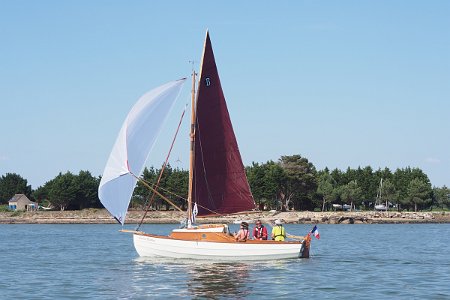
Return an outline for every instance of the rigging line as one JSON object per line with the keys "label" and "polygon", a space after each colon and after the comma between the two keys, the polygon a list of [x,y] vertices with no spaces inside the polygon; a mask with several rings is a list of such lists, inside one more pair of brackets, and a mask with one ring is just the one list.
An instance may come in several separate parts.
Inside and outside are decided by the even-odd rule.
{"label": "rigging line", "polygon": [[[212,213],[217,215],[218,216],[224,216],[224,215],[210,209],[199,204],[197,204],[199,207],[204,209]],[[198,218],[200,218],[203,216],[198,216]]]}
{"label": "rigging line", "polygon": [[[182,212],[183,210],[180,208],[170,200],[146,183],[142,181],[143,180],[135,175],[136,174],[131,173],[135,178],[141,182],[147,187],[164,200],[173,206],[173,207]],[[137,229],[136,230],[137,232]]]}
{"label": "rigging line", "polygon": [[[158,187],[164,171],[167,164],[177,136],[182,123],[182,121],[186,111],[187,105],[186,105],[181,115],[180,120],[173,139],[165,161],[159,175],[159,177],[156,184],[151,197],[146,207],[145,212],[141,220],[136,229],[138,231],[143,222],[147,214],[149,209],[155,198],[155,195],[157,192]],[[166,199],[164,200],[168,201],[169,203],[171,202]],[[158,193],[162,198],[164,196],[162,196]],[[178,208],[176,205],[174,206]]]}
{"label": "rigging line", "polygon": [[[168,193],[169,194],[170,194],[185,201],[187,201],[187,199],[182,196],[179,195],[173,192],[172,192],[169,190],[160,186],[158,187],[161,191],[162,190]],[[144,179],[140,179],[153,187],[157,184],[151,182]]]}
{"label": "rigging line", "polygon": [[[184,200],[185,202],[189,201],[187,199],[162,187],[157,187],[161,190],[165,190],[164,191],[179,198],[180,199]],[[218,216],[225,216],[225,214],[221,214],[208,208],[203,206],[199,204],[197,204],[198,206],[199,207],[204,209],[212,213],[212,214],[216,214]],[[142,182],[144,182],[151,186],[152,189],[154,189],[155,184],[152,183],[141,178],[139,180]],[[203,216],[197,216],[200,218]]]}

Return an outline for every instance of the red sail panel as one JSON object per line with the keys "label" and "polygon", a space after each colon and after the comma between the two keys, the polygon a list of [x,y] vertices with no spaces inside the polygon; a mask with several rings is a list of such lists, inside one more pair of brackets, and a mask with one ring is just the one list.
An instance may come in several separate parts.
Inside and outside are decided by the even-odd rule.
{"label": "red sail panel", "polygon": [[209,36],[207,33],[203,56],[201,72],[198,89],[196,109],[195,146],[195,156],[193,178],[193,201],[198,204],[198,215],[207,215],[216,213],[223,214],[240,212],[256,208],[247,179],[228,111],[221,85]]}

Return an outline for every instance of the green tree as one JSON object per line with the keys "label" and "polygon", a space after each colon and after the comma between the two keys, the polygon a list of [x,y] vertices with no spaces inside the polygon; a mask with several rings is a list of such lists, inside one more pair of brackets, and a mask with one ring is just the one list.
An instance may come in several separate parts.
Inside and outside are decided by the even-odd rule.
{"label": "green tree", "polygon": [[349,167],[347,167],[347,169],[345,173],[343,173],[343,178],[346,184],[350,183],[349,182],[357,180],[358,178],[357,170],[353,169]]}
{"label": "green tree", "polygon": [[440,208],[445,209],[450,207],[450,189],[448,188],[444,185],[442,188],[434,187],[433,190],[433,198],[436,205]]}
{"label": "green tree", "polygon": [[420,206],[421,207],[425,206],[427,203],[431,203],[431,192],[432,194],[431,186],[429,183],[422,180],[418,178],[414,178],[409,184],[408,186],[407,193],[409,201],[414,204],[414,211],[416,211],[416,213]]}
{"label": "green tree", "polygon": [[344,175],[342,171],[336,168],[337,169],[332,170],[330,174],[336,182],[337,187],[338,186],[341,186],[347,184],[348,180],[347,182],[345,178],[344,179]]}
{"label": "green tree", "polygon": [[381,194],[382,199],[386,201],[386,207],[389,208],[389,203],[393,203],[397,204],[397,208],[399,211],[399,204],[400,206],[399,199],[399,194],[394,184],[388,179],[387,179],[383,182],[383,186]]}
{"label": "green tree", "polygon": [[277,203],[279,196],[282,192],[282,187],[286,180],[286,175],[282,167],[278,164],[272,161],[268,161],[267,163],[260,165],[254,162],[251,167],[247,168],[247,176],[253,196],[256,202],[261,210],[265,208],[268,209],[277,208]]}
{"label": "green tree", "polygon": [[268,208],[276,208],[279,200],[281,203],[280,196],[282,192],[282,188],[287,180],[287,176],[284,170],[279,164],[272,161],[269,161],[265,166],[265,170],[266,170],[264,178],[265,184],[265,193],[263,194],[263,198]]}
{"label": "green tree", "polygon": [[263,165],[259,165],[258,163],[253,162],[251,167],[246,167],[246,175],[255,201],[258,207],[262,210],[264,205],[263,203],[264,195],[266,190],[265,183],[265,177],[266,171]]}
{"label": "green tree", "polygon": [[49,205],[62,210],[70,209],[74,210],[88,208],[98,208],[102,206],[98,198],[98,187],[101,179],[97,177],[93,177],[89,171],[80,171],[78,175],[75,175],[69,172],[63,174],[61,173],[53,179],[47,182],[42,186],[33,191],[32,196],[40,203],[48,202],[42,205]]}
{"label": "green tree", "polygon": [[317,193],[322,199],[322,211],[325,211],[326,205],[336,198],[336,192],[335,185],[336,187],[336,182],[331,175],[326,171],[321,173],[318,177],[318,180]]}
{"label": "green tree", "polygon": [[174,169],[167,181],[167,193],[168,191],[167,197],[178,206],[185,210],[187,209],[188,186],[189,184],[189,172],[182,170],[178,169]]}
{"label": "green tree", "polygon": [[[185,209],[186,207],[186,201],[188,189],[188,184],[189,178],[188,171],[183,171],[178,169],[174,169],[168,164],[164,169],[158,185],[158,192],[166,198],[172,201],[176,205]],[[160,196],[156,194],[153,196],[153,191],[141,182],[138,182],[133,194],[132,201],[133,206],[139,206],[145,209],[153,197],[153,199],[151,207],[154,209],[159,210],[164,206],[165,210],[169,210],[171,208],[171,204],[169,203]],[[145,182],[152,187],[155,188],[162,169],[154,169],[153,167],[149,169],[145,168],[142,177]]]}
{"label": "green tree", "polygon": [[16,194],[24,194],[31,199],[32,190],[30,185],[28,185],[27,180],[23,178],[19,175],[14,173],[8,173],[5,175],[1,176],[0,181],[0,204],[7,204],[10,199]]}
{"label": "green tree", "polygon": [[32,197],[39,203],[43,203],[43,205],[45,205],[44,202],[48,202],[45,204],[49,204],[50,202],[48,201],[49,195],[49,183],[48,185],[47,183],[42,186],[38,187],[37,189],[32,192]]}
{"label": "green tree", "polygon": [[[159,184],[159,190],[166,191],[170,191],[169,188],[169,179],[172,175],[173,174],[173,170],[169,164],[164,168]],[[171,206],[170,204],[160,197],[161,196],[155,195],[156,202],[160,204],[160,207],[164,205],[165,206],[165,210],[169,210]],[[162,193],[161,194],[165,195],[168,193]],[[160,170],[159,169],[158,172],[158,176],[160,172]]]}
{"label": "green tree", "polygon": [[67,208],[76,197],[77,190],[75,182],[75,175],[69,172],[65,173],[66,174],[59,173],[59,175],[51,181],[47,183],[49,186],[49,201],[55,208],[59,208],[62,212]]}
{"label": "green tree", "polygon": [[[149,188],[139,181],[138,181],[133,193],[131,200],[131,206],[135,208],[139,208],[144,209],[146,204],[153,192]],[[152,186],[156,183],[159,173],[152,167],[149,169],[145,167],[141,177],[147,183]],[[152,206],[155,207],[155,205]]]}
{"label": "green tree", "polygon": [[309,160],[298,155],[293,155],[291,156],[282,156],[279,163],[286,174],[286,179],[283,186],[280,196],[283,206],[282,210],[286,210],[286,207],[289,201],[293,201],[294,209],[299,210],[313,210],[313,204],[312,200],[317,189],[316,170],[313,164],[308,161]]}
{"label": "green tree", "polygon": [[417,168],[406,167],[401,169],[400,168],[395,171],[392,177],[392,181],[396,188],[399,193],[399,200],[403,205],[408,206],[412,204],[408,195],[408,189],[410,182],[414,179],[419,179],[429,184],[429,178],[421,169]]}
{"label": "green tree", "polygon": [[364,169],[358,168],[357,173],[357,179],[356,179],[362,191],[362,195],[363,201],[369,202],[370,201],[366,201],[372,199],[377,186],[376,183],[374,185],[374,175],[373,170],[370,166],[366,166]]}
{"label": "green tree", "polygon": [[350,209],[353,210],[353,207],[360,204],[361,203],[362,191],[360,187],[358,185],[356,180],[352,180],[346,185],[341,187],[341,198],[344,203],[349,204],[350,204]]}
{"label": "green tree", "polygon": [[78,175],[74,177],[73,185],[76,192],[75,198],[71,204],[72,208],[77,209],[91,208],[95,208],[102,207],[98,197],[98,187],[100,182],[99,178],[93,177],[89,171],[80,171]]}

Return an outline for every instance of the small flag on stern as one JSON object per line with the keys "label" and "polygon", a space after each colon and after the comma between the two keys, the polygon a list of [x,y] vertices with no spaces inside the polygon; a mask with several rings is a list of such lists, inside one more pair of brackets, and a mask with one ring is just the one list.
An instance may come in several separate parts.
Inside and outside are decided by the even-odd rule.
{"label": "small flag on stern", "polygon": [[320,239],[320,235],[317,227],[316,224],[311,231],[312,234],[318,239]]}

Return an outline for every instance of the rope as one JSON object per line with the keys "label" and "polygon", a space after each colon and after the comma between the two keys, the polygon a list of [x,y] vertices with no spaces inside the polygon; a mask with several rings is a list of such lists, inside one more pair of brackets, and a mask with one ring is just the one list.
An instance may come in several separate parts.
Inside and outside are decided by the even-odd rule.
{"label": "rope", "polygon": [[[154,191],[156,188],[156,184],[152,184],[152,183],[141,178],[136,177],[133,173],[134,178],[135,177],[147,187],[152,191]],[[161,190],[163,190],[168,193],[177,197],[186,202],[188,201],[187,199],[162,187],[157,187]],[[221,214],[199,204],[197,204],[197,206],[206,210],[217,216],[226,216],[222,214]],[[199,216],[200,219],[203,216]],[[177,207],[176,204],[175,207]]]}
{"label": "rope", "polygon": [[[155,189],[151,187],[151,186],[144,182],[138,177],[135,175],[131,173],[137,180],[141,182],[152,191],[157,195],[161,197],[164,200],[176,208],[177,210],[182,211],[184,211],[180,208],[170,200],[166,197],[160,193]],[[144,215],[145,217],[145,214]]]}
{"label": "rope", "polygon": [[[170,191],[169,190],[164,188],[160,186],[158,188],[161,190],[165,191],[167,193],[177,197],[178,198],[179,198],[187,202],[187,199],[182,196]],[[151,183],[150,181],[146,181],[145,179],[141,178],[141,181],[147,183],[147,184],[153,186],[151,187],[155,188],[156,184]]]}
{"label": "rope", "polygon": [[[175,196],[186,202],[188,201],[187,199],[177,194],[166,189],[162,187],[158,187],[159,189],[164,191],[167,192],[167,193]],[[197,206],[212,213],[212,214],[216,214],[218,216],[225,216],[222,214],[220,214],[210,209],[199,204],[197,204]],[[149,185],[151,186],[150,188],[151,190],[155,189],[155,187],[156,185],[149,182],[141,178],[139,178],[139,182],[140,181],[147,184],[143,184],[147,186]]]}

